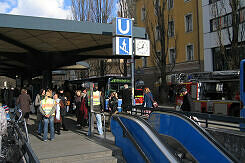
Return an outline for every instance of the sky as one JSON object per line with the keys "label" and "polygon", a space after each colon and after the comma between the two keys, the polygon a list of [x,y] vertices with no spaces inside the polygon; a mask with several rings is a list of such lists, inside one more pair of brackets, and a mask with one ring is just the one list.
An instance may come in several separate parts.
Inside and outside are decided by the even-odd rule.
{"label": "sky", "polygon": [[0,13],[30,16],[45,17],[50,18],[67,19],[71,18],[71,13],[70,8],[71,4],[71,0],[0,0]]}

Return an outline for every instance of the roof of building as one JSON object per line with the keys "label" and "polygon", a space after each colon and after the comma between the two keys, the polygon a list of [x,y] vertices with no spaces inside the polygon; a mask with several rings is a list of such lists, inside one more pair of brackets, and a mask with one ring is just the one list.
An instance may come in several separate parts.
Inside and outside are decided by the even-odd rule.
{"label": "roof of building", "polygon": [[[63,66],[67,66],[76,64],[76,62],[91,58],[117,58],[122,56],[114,56],[112,52],[113,25],[111,24],[84,22],[69,20],[56,19],[36,17],[0,14],[0,75],[5,75],[10,76],[31,74],[32,76],[39,75],[42,70],[55,70]],[[144,38],[145,36],[145,28],[133,27],[133,37]]]}

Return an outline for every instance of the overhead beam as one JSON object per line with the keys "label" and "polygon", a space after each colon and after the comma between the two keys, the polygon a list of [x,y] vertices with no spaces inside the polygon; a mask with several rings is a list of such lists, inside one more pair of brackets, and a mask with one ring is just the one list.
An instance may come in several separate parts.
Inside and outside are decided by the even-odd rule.
{"label": "overhead beam", "polygon": [[56,54],[67,55],[71,55],[78,54],[82,52],[87,52],[99,50],[110,48],[112,48],[112,44],[104,44],[106,45],[91,46],[93,47],[82,48],[73,50],[65,51],[50,52],[47,54]]}
{"label": "overhead beam", "polygon": [[32,47],[31,47],[20,42],[11,38],[0,33],[0,40],[4,41],[16,46],[26,50],[31,53],[36,54],[41,54],[41,52]]}

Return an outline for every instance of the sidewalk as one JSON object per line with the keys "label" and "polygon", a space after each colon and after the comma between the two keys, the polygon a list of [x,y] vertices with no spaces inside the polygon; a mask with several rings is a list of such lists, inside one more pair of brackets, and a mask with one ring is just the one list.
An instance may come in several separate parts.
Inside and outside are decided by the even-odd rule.
{"label": "sidewalk", "polygon": [[112,156],[113,155],[120,154],[120,149],[113,145],[114,141],[113,135],[109,132],[106,133],[107,139],[101,138],[96,132],[93,137],[87,137],[87,128],[82,129],[77,128],[75,118],[69,115],[67,118],[68,127],[69,131],[65,131],[61,130],[61,135],[55,135],[55,140],[51,141],[49,140],[46,142],[42,141],[42,137],[38,136],[35,129],[36,125],[34,123],[36,116],[31,114],[29,125],[29,129],[31,146],[36,154],[40,161],[40,162],[47,163],[61,162],[62,163],[70,162],[74,163],[81,163],[79,162],[86,163],[92,162],[101,163],[99,162],[105,163],[107,162],[112,163],[116,163],[118,159]]}
{"label": "sidewalk", "polygon": [[173,109],[175,110],[175,106],[169,105],[159,105],[160,108]]}

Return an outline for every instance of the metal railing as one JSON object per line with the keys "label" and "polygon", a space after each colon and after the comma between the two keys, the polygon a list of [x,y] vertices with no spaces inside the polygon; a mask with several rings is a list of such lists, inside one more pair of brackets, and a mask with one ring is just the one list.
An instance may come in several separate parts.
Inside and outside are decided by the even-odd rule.
{"label": "metal railing", "polygon": [[245,118],[235,117],[220,115],[211,114],[205,113],[191,112],[177,111],[172,109],[159,107],[160,108],[154,109],[147,108],[140,106],[137,106],[133,107],[130,113],[132,114],[130,115],[138,115],[144,117],[148,117],[152,111],[156,111],[169,112],[177,113],[185,115],[189,117],[197,117],[198,120],[193,120],[204,125],[205,126],[202,126],[207,128],[211,126],[209,125],[213,125],[225,128],[234,129],[238,129],[241,131],[245,131],[245,127],[241,127],[240,124],[245,124]]}
{"label": "metal railing", "polygon": [[28,131],[25,119],[23,119],[22,114],[22,112],[18,110],[15,110],[14,113],[11,114],[11,120],[8,122],[9,126],[13,132],[13,133],[15,136],[16,142],[19,142],[19,149],[23,154],[26,163],[38,163],[40,162],[38,158],[32,149],[30,143],[29,138]]}
{"label": "metal railing", "polygon": [[129,138],[130,140],[134,145],[137,150],[143,158],[145,161],[146,162],[150,162],[150,161],[147,157],[144,152],[138,144],[137,142],[128,130],[127,127],[126,127],[118,116],[113,116],[112,118],[117,121],[122,128],[123,130],[123,134],[124,136]]}
{"label": "metal railing", "polygon": [[17,136],[22,145],[21,147],[20,145],[20,150],[24,153],[25,161],[28,163],[39,163],[39,159],[38,158],[32,149],[28,141],[21,130],[18,124],[15,123],[14,126],[14,128],[16,132],[19,135]]}

